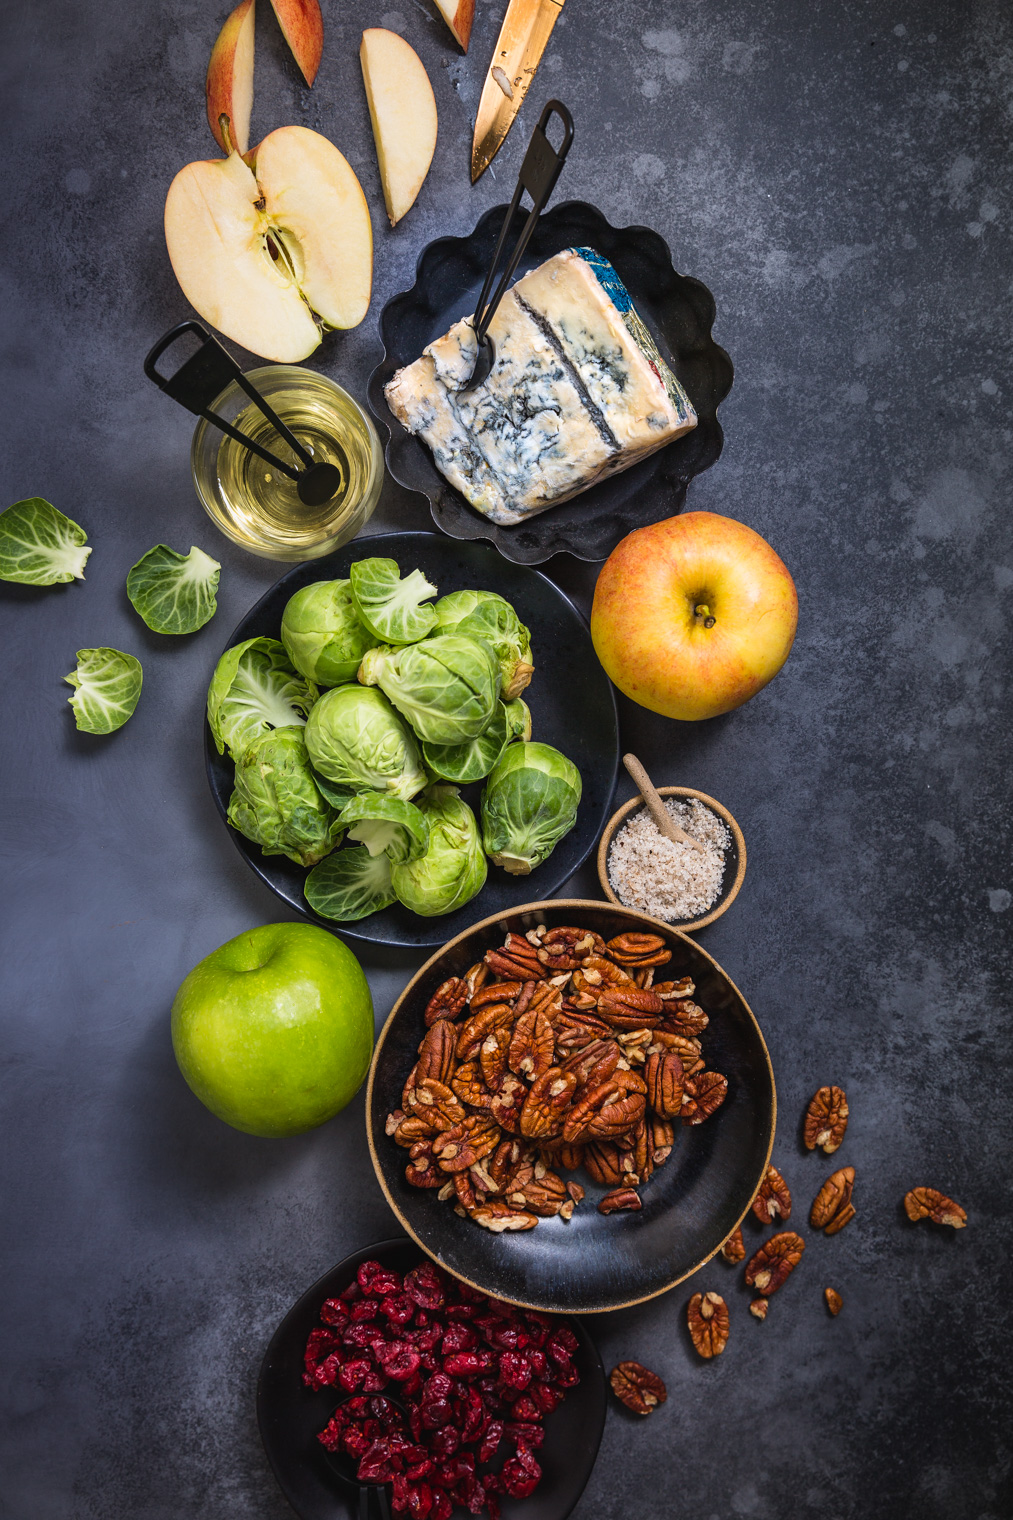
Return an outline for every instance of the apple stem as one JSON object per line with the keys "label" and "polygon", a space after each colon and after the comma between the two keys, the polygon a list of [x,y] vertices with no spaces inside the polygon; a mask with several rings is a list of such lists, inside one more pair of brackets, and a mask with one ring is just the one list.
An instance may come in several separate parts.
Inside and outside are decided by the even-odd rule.
{"label": "apple stem", "polygon": [[715,617],[711,615],[707,604],[697,604],[694,609],[695,615],[701,617],[706,628],[710,628],[714,626],[716,621]]}
{"label": "apple stem", "polygon": [[226,153],[230,155],[236,151],[231,132],[231,123],[229,115],[223,112],[219,114],[218,121],[219,129],[221,133]]}

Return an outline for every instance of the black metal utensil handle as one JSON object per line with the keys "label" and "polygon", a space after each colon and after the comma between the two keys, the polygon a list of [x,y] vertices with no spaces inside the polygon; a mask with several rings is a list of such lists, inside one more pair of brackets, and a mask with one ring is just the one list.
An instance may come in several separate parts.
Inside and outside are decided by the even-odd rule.
{"label": "black metal utensil handle", "polygon": [[[491,340],[487,337],[490,323],[526,249],[542,212],[555,186],[572,143],[574,132],[573,121],[567,107],[553,98],[546,105],[535,127],[519,173],[517,185],[507,211],[472,321],[479,345],[479,354],[475,372],[462,389],[471,389],[485,378],[492,366]],[[530,195],[533,205],[494,291],[493,287],[499,262],[515,215],[525,191]],[[549,140],[546,129],[553,114],[563,122],[564,134],[561,146],[556,150]]]}

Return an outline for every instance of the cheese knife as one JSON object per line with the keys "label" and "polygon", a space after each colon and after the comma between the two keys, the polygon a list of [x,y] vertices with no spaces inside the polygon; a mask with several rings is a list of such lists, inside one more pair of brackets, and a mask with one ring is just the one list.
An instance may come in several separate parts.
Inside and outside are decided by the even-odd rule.
{"label": "cheese knife", "polygon": [[510,0],[483,89],[476,120],[472,154],[471,179],[475,183],[492,160],[505,138],[523,102],[565,0]]}

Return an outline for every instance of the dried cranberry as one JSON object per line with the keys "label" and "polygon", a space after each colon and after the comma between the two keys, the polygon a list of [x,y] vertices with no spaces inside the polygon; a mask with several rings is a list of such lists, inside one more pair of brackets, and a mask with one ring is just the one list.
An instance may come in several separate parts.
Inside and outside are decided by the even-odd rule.
{"label": "dried cranberry", "polygon": [[484,1464],[492,1460],[498,1449],[504,1433],[504,1425],[502,1421],[492,1420],[486,1426],[479,1451],[479,1462]]}
{"label": "dried cranberry", "polygon": [[439,1489],[433,1489],[433,1501],[429,1520],[451,1520],[454,1506],[447,1494]]}
{"label": "dried cranberry", "polygon": [[350,1318],[353,1323],[361,1323],[375,1320],[379,1312],[379,1305],[371,1299],[363,1299],[352,1306]]}
{"label": "dried cranberry", "polygon": [[499,1378],[505,1388],[523,1391],[531,1383],[532,1369],[527,1357],[518,1353],[505,1352],[499,1355]]}
{"label": "dried cranberry", "polygon": [[545,1434],[544,1429],[540,1424],[529,1422],[512,1422],[505,1425],[505,1434],[517,1445],[523,1445],[533,1449],[538,1449],[543,1443]]}
{"label": "dried cranberry", "polygon": [[409,1428],[413,1437],[417,1442],[423,1439],[424,1425],[422,1411],[422,1407],[417,1404],[413,1404],[409,1411]]}
{"label": "dried cranberry", "polygon": [[443,1335],[440,1347],[441,1352],[444,1356],[454,1353],[467,1351],[473,1349],[478,1343],[478,1338],[473,1329],[465,1323],[458,1323],[450,1325]]}
{"label": "dried cranberry", "polygon": [[445,1460],[456,1452],[460,1444],[461,1438],[458,1430],[451,1424],[446,1424],[434,1432],[429,1441],[429,1448],[435,1458],[439,1460]]}
{"label": "dried cranberry", "polygon": [[526,1498],[533,1492],[542,1475],[541,1468],[531,1451],[524,1446],[519,1445],[516,1456],[504,1463],[501,1474],[505,1492],[515,1498]]}
{"label": "dried cranberry", "polygon": [[387,1387],[388,1379],[384,1372],[375,1367],[371,1367],[362,1382],[362,1388],[365,1393],[380,1393]]}
{"label": "dried cranberry", "polygon": [[419,1368],[420,1362],[419,1354],[409,1342],[399,1340],[381,1345],[375,1348],[376,1357],[388,1377],[403,1382],[411,1378]]}
{"label": "dried cranberry", "polygon": [[370,1322],[364,1323],[350,1323],[341,1333],[344,1345],[361,1348],[382,1343],[385,1338],[380,1328]]}
{"label": "dried cranberry", "polygon": [[390,1294],[382,1300],[379,1307],[384,1316],[393,1324],[404,1326],[411,1322],[415,1313],[415,1304],[406,1293]]}
{"label": "dried cranberry", "polygon": [[401,1292],[402,1282],[399,1275],[385,1268],[378,1261],[372,1260],[361,1264],[357,1273],[357,1280],[364,1294],[371,1298],[381,1298],[389,1294]]}
{"label": "dried cranberry", "polygon": [[308,1368],[319,1360],[341,1342],[341,1338],[334,1330],[317,1328],[312,1331],[308,1339],[304,1355],[304,1365]]}
{"label": "dried cranberry", "polygon": [[407,1475],[396,1474],[392,1481],[391,1509],[396,1513],[403,1513],[407,1511],[409,1494],[411,1490]]}
{"label": "dried cranberry", "polygon": [[514,1325],[497,1325],[486,1337],[489,1344],[498,1350],[506,1350],[515,1351],[521,1349],[528,1343],[529,1337]]}
{"label": "dried cranberry", "polygon": [[422,1482],[418,1482],[409,1490],[407,1510],[413,1520],[427,1520],[431,1514],[433,1505],[433,1492],[429,1484]]}
{"label": "dried cranberry", "polygon": [[340,1442],[343,1428],[336,1417],[332,1417],[327,1426],[318,1434],[317,1439],[327,1450],[332,1451],[336,1449]]}
{"label": "dried cranberry", "polygon": [[342,1443],[349,1455],[358,1458],[364,1455],[372,1443],[368,1437],[356,1427],[352,1425],[342,1434]]}
{"label": "dried cranberry", "polygon": [[449,1304],[444,1311],[446,1317],[453,1321],[471,1321],[477,1312],[474,1305],[470,1303]]}
{"label": "dried cranberry", "polygon": [[404,1279],[404,1292],[423,1310],[434,1310],[443,1307],[445,1300],[444,1280],[432,1264],[425,1262],[408,1272]]}
{"label": "dried cranberry", "polygon": [[303,1381],[309,1387],[315,1390],[334,1385],[337,1381],[341,1364],[341,1357],[333,1352],[314,1368],[303,1375]]}
{"label": "dried cranberry", "polygon": [[423,1426],[430,1429],[437,1429],[453,1420],[453,1409],[448,1401],[436,1400],[423,1404],[422,1409]]}
{"label": "dried cranberry", "polygon": [[460,1411],[459,1416],[463,1441],[472,1441],[477,1438],[486,1421],[486,1408],[481,1394],[474,1388],[468,1388],[464,1396],[460,1401]]}
{"label": "dried cranberry", "polygon": [[389,1443],[381,1437],[373,1441],[361,1458],[358,1469],[358,1476],[361,1481],[387,1483],[402,1469],[403,1465],[400,1457],[391,1451]]}
{"label": "dried cranberry", "polygon": [[407,1467],[405,1475],[412,1481],[417,1481],[428,1476],[434,1470],[434,1462],[431,1457],[425,1456]]}
{"label": "dried cranberry", "polygon": [[550,1377],[550,1369],[545,1354],[539,1350],[532,1348],[524,1352],[532,1370],[533,1378],[537,1381],[542,1381]]}
{"label": "dried cranberry", "polygon": [[[564,1397],[563,1392],[552,1387],[547,1384],[533,1384],[528,1396],[541,1414],[551,1413],[562,1401]],[[531,1418],[536,1416],[526,1414],[522,1416],[520,1410],[520,1400],[514,1409],[518,1417]]]}
{"label": "dried cranberry", "polygon": [[353,1281],[338,1295],[339,1299],[346,1302],[353,1302],[359,1300],[362,1295],[362,1290],[357,1281]]}
{"label": "dried cranberry", "polygon": [[564,1389],[576,1386],[580,1380],[578,1369],[571,1365],[565,1368],[559,1366],[554,1375],[554,1382],[558,1388]]}
{"label": "dried cranberry", "polygon": [[401,1385],[401,1396],[407,1400],[420,1393],[424,1385],[424,1380],[422,1374],[421,1369],[417,1369],[415,1373],[408,1379],[403,1381]]}
{"label": "dried cranberry", "polygon": [[359,1388],[367,1374],[371,1371],[371,1363],[365,1358],[356,1358],[345,1363],[338,1372],[338,1382],[345,1391],[352,1392]]}
{"label": "dried cranberry", "polygon": [[515,1400],[511,1410],[514,1421],[533,1422],[540,1421],[542,1412],[536,1400],[532,1395],[537,1393],[539,1385],[533,1385],[532,1389]]}
{"label": "dried cranberry", "polygon": [[455,1377],[473,1377],[486,1373],[492,1365],[492,1356],[488,1353],[465,1351],[452,1354],[446,1357],[443,1364],[444,1371]]}

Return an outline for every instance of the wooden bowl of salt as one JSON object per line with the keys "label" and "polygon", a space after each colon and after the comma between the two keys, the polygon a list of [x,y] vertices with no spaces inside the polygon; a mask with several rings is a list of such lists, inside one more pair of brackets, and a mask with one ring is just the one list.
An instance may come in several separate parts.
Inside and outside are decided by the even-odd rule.
{"label": "wooden bowl of salt", "polygon": [[[655,789],[634,756],[623,757],[631,776],[644,789],[614,812],[601,836],[596,857],[601,889],[611,903],[634,908],[683,931],[695,932],[720,918],[737,896],[745,874],[747,855],[743,833],[731,813],[714,798],[692,787],[665,786]],[[655,818],[663,807],[662,827],[670,818],[675,837],[664,838]]]}

